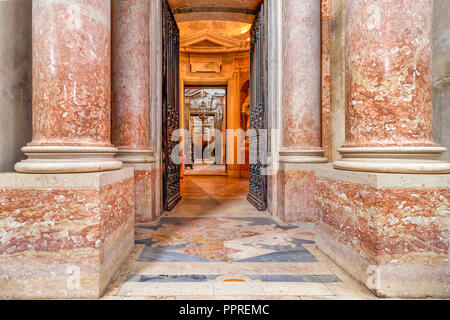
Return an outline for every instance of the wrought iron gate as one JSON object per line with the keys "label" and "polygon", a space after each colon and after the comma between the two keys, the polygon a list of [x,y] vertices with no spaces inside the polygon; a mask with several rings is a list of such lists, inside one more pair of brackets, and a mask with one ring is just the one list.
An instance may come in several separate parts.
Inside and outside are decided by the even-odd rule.
{"label": "wrought iron gate", "polygon": [[163,52],[162,57],[162,116],[163,120],[162,129],[162,154],[163,176],[163,200],[164,210],[172,210],[181,199],[180,186],[180,165],[174,163],[171,159],[171,154],[174,148],[177,146],[178,142],[172,140],[172,135],[175,130],[179,129],[179,37],[179,31],[176,22],[169,6],[166,0],[164,0],[162,7],[162,48]]}
{"label": "wrought iron gate", "polygon": [[268,136],[267,132],[268,124],[266,108],[268,83],[267,84],[268,63],[267,59],[268,55],[267,26],[267,9],[263,1],[251,29],[250,78],[250,150],[250,158],[249,189],[248,200],[259,210],[265,210],[267,207],[267,175],[265,172],[267,165],[267,158]]}

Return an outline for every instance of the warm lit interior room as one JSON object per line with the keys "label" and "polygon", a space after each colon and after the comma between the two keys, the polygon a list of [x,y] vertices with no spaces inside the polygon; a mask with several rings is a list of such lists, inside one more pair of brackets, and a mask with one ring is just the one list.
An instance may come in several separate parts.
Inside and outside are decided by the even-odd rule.
{"label": "warm lit interior room", "polygon": [[[249,122],[250,39],[251,23],[228,21],[209,21],[179,21],[180,40],[180,128],[188,130],[191,142],[184,145],[187,149],[183,151],[184,161],[181,168],[181,194],[185,197],[218,192],[225,196],[246,196],[248,192],[249,165],[248,160],[248,136],[243,144],[231,143],[227,144],[227,138],[234,139],[234,135],[227,137],[227,129],[247,131]],[[238,152],[243,154],[244,161],[237,161]],[[232,161],[227,161],[227,154],[236,156]],[[216,185],[223,185],[218,191]]]}

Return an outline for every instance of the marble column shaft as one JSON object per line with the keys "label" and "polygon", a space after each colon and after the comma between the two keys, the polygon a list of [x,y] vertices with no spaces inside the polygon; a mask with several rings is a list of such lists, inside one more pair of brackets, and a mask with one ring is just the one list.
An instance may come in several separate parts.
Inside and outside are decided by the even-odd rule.
{"label": "marble column shaft", "polygon": [[44,173],[85,172],[117,169],[122,166],[121,162],[113,159],[114,154],[117,150],[110,142],[110,42],[111,38],[110,19],[110,2],[103,0],[84,1],[80,0],[35,0],[33,4],[32,42],[33,58],[33,138],[31,143],[22,149],[30,158],[15,165],[15,170],[22,172]]}
{"label": "marble column shaft", "polygon": [[363,171],[415,173],[420,172],[450,172],[449,164],[438,161],[441,153],[446,150],[433,142],[432,99],[432,0],[413,0],[409,1],[393,0],[348,0],[346,10],[346,143],[340,151],[344,159],[335,163],[336,168]]}
{"label": "marble column shaft", "polygon": [[[150,5],[149,0],[114,0],[113,5],[113,119],[112,141],[118,147],[121,159],[124,153],[150,153],[150,121],[149,117],[150,99],[150,41]],[[149,160],[144,158],[136,161],[145,163]]]}
{"label": "marble column shaft", "polygon": [[150,65],[150,0],[113,0],[113,7],[113,80],[112,84],[113,90],[112,141],[119,150],[117,157],[126,165],[134,167],[135,175],[136,222],[145,223],[153,221],[156,217],[156,191],[157,179],[154,154],[150,149],[150,88],[151,84]]}
{"label": "marble column shaft", "polygon": [[276,213],[283,221],[309,223],[314,221],[314,175],[311,171],[311,167],[327,162],[322,147],[321,127],[322,123],[321,114],[321,18],[321,1],[313,0],[298,1],[292,0],[286,0],[281,3],[282,19],[282,50],[281,125],[281,147],[279,153],[280,166],[276,177],[277,185],[276,198],[278,202]]}
{"label": "marble column shaft", "polygon": [[322,136],[322,146],[326,158],[331,159],[332,130],[331,119],[331,61],[330,53],[331,31],[331,13],[330,0],[321,0],[321,85],[321,106],[322,128],[321,132]]}
{"label": "marble column shaft", "polygon": [[320,1],[312,0],[299,1],[291,0],[285,0],[282,7],[283,20],[283,33],[282,42],[283,50],[282,117],[282,147],[280,153],[280,162],[324,162],[323,151],[321,147],[321,43],[321,10]]}

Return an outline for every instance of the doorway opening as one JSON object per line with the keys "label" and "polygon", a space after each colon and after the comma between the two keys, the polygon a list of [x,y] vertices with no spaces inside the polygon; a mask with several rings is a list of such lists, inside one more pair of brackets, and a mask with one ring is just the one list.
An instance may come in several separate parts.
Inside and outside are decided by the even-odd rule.
{"label": "doorway opening", "polygon": [[183,176],[227,175],[226,158],[226,125],[227,105],[226,107],[227,96],[226,87],[185,87],[184,92],[184,102],[180,111],[184,116],[181,125],[189,137],[183,137],[186,141],[185,146],[188,148],[183,152],[182,173]]}
{"label": "doorway opening", "polygon": [[267,206],[267,177],[264,172],[264,168],[267,164],[267,124],[266,99],[267,91],[267,10],[262,1],[251,22],[200,20],[176,21],[168,2],[163,2],[163,55],[163,90],[162,135],[163,204],[164,210],[172,210],[181,198],[194,196],[245,197],[259,210],[265,210]]}

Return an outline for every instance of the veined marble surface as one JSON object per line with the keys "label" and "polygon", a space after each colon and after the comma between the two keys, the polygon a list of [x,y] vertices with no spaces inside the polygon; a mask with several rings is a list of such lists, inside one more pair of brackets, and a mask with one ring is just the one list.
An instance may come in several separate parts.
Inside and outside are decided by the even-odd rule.
{"label": "veined marble surface", "polygon": [[[44,175],[32,175],[14,174],[18,176],[28,176],[29,180],[41,180],[41,187],[14,188],[3,185],[0,189],[0,297],[19,299],[78,298],[96,298],[102,295],[111,278],[133,248],[134,214],[134,182],[132,169],[124,170],[93,174],[78,174],[79,179],[74,179],[71,186],[51,187],[51,179],[45,181]],[[60,175],[60,179],[70,179],[73,175]],[[109,182],[100,184],[99,180]]]}
{"label": "veined marble surface", "polygon": [[33,4],[33,138],[31,145],[73,145],[96,146],[111,146],[110,135],[111,123],[110,125],[111,45],[110,2],[101,0],[84,1],[80,0],[35,0]]}
{"label": "veined marble surface", "polygon": [[347,65],[346,76],[347,81],[346,128],[346,147],[395,146],[435,146],[433,139],[432,104],[432,0],[412,1],[390,0],[375,0],[371,1],[349,0],[346,7],[346,35]]}

